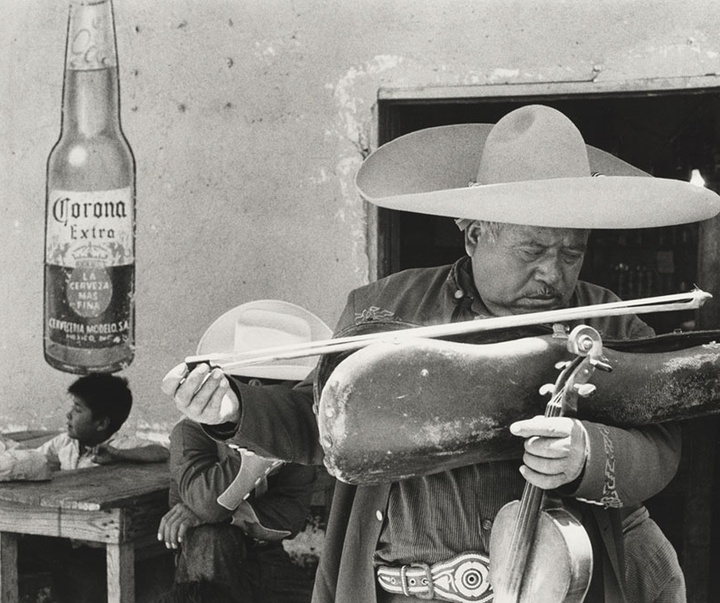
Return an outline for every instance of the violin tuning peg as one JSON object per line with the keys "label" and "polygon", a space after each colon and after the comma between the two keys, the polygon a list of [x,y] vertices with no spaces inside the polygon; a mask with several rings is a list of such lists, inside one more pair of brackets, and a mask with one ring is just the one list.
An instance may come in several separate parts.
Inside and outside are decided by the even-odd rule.
{"label": "violin tuning peg", "polygon": [[597,369],[606,372],[612,372],[612,367],[609,363],[606,358],[602,357],[603,358],[591,358],[590,361],[591,365]]}
{"label": "violin tuning peg", "polygon": [[588,383],[583,384],[577,384],[574,388],[578,396],[585,398],[590,396],[594,394],[597,389],[595,385]]}
{"label": "violin tuning peg", "polygon": [[548,395],[553,393],[554,389],[554,385],[549,383],[542,385],[539,389],[540,396],[541,395]]}
{"label": "violin tuning peg", "polygon": [[569,361],[559,361],[554,365],[557,370],[563,369],[570,365],[572,363]]}

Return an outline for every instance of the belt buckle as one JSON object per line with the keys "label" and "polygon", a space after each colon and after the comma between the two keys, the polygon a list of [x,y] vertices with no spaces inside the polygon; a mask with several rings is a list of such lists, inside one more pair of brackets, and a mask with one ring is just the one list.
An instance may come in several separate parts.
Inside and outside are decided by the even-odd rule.
{"label": "belt buckle", "polygon": [[412,594],[418,598],[428,600],[433,600],[435,593],[433,578],[431,568],[429,564],[421,562],[416,562],[409,565],[400,566],[400,584],[404,596],[411,596],[410,587],[407,581],[407,570],[410,568],[417,568],[422,569],[424,573],[424,577],[418,579],[419,584],[427,589],[427,592],[419,592]]}

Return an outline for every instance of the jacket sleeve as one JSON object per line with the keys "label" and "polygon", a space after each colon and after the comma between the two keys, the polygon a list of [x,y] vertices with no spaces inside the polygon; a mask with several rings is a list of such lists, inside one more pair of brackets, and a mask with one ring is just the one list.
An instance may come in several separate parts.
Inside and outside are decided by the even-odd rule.
{"label": "jacket sleeve", "polygon": [[232,513],[217,503],[217,496],[228,487],[240,468],[240,457],[233,454],[220,457],[217,443],[206,435],[199,425],[188,420],[182,420],[173,429],[170,439],[170,469],[173,480],[177,483],[178,493],[182,501],[206,523],[216,523],[228,519]]}
{"label": "jacket sleeve", "polygon": [[232,523],[257,540],[276,541],[295,536],[305,525],[310,512],[310,503],[316,467],[290,464],[282,467],[279,471],[268,478],[268,489],[261,495],[254,493],[233,512]]}
{"label": "jacket sleeve", "polygon": [[268,488],[265,493],[257,497],[251,496],[250,503],[254,509],[261,525],[275,529],[288,530],[293,537],[303,528],[310,512],[310,504],[316,469],[315,467],[293,464],[289,464],[284,466],[275,474],[268,477]]}
{"label": "jacket sleeve", "polygon": [[239,424],[225,434],[209,426],[205,426],[206,431],[213,437],[227,444],[246,448],[261,456],[304,465],[322,465],[323,452],[319,442],[319,432],[313,407],[312,376],[292,389],[282,385],[270,385],[259,387],[247,385],[229,376],[231,386],[239,396],[241,407]]}
{"label": "jacket sleeve", "polygon": [[169,486],[168,497],[168,505],[170,509],[177,504],[182,502],[180,498],[177,484],[173,478],[171,478]]}
{"label": "jacket sleeve", "polygon": [[[681,449],[681,426],[676,423],[669,423],[624,429],[583,421],[589,441],[588,448],[589,454],[582,479],[574,495],[583,500],[608,507],[628,506],[640,503],[660,492],[670,481],[676,473],[680,461]],[[604,338],[623,340],[654,337],[655,331],[637,316],[631,315],[593,319],[587,322],[600,331]],[[620,300],[614,293],[596,286],[587,285],[585,303],[598,303]]]}
{"label": "jacket sleeve", "polygon": [[589,440],[588,445],[589,453],[581,482],[573,496],[586,502],[602,505],[607,508],[627,506],[639,503],[657,494],[668,484],[675,474],[679,465],[681,449],[681,427],[673,423],[646,426],[641,428],[624,429],[583,421]]}

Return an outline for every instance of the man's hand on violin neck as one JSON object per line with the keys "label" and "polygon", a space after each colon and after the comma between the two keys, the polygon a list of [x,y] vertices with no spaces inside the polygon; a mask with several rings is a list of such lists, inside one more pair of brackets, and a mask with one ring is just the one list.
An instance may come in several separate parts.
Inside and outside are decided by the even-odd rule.
{"label": "man's hand on violin neck", "polygon": [[161,388],[164,393],[172,397],[179,411],[195,422],[213,425],[229,422],[237,423],[239,419],[239,401],[236,394],[231,389],[227,378],[219,368],[212,369],[206,364],[201,364],[189,372],[185,363],[172,368],[163,379]]}
{"label": "man's hand on violin neck", "polygon": [[543,489],[553,489],[574,481],[581,473],[587,460],[587,433],[579,420],[567,417],[551,417],[537,416],[530,419],[515,422],[509,428],[514,435],[526,438],[524,446],[523,465],[520,470],[524,478],[533,485]]}

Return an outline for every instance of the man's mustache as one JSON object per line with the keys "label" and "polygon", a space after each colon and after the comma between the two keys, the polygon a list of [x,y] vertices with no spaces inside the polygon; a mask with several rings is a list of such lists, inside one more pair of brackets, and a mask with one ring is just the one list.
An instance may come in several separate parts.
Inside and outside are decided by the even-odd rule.
{"label": "man's mustache", "polygon": [[552,287],[544,287],[544,288],[529,293],[525,296],[526,298],[542,300],[561,299],[562,295],[558,290]]}

